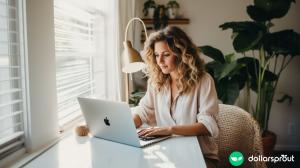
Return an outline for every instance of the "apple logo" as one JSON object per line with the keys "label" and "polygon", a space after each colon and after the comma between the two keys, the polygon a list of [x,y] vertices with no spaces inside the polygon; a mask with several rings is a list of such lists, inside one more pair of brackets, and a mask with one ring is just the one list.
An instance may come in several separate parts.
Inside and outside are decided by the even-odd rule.
{"label": "apple logo", "polygon": [[109,119],[106,117],[104,120],[105,125],[110,126]]}

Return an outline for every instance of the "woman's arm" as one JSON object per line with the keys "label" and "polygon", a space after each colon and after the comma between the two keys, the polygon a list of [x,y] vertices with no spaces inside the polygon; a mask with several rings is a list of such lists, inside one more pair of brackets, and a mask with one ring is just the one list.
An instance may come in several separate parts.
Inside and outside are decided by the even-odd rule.
{"label": "woman's arm", "polygon": [[145,123],[149,125],[155,125],[156,123],[154,105],[154,100],[156,95],[155,94],[153,88],[149,85],[148,85],[146,94],[142,97],[137,107],[131,108],[132,115],[136,128],[140,127],[143,123]]}
{"label": "woman's arm", "polygon": [[206,127],[201,123],[194,123],[196,124],[184,125],[180,125],[172,126],[171,129],[172,134],[181,135],[190,136],[205,135],[209,135],[210,137],[210,134]]}
{"label": "woman's arm", "polygon": [[134,114],[133,117],[134,123],[136,128],[138,128],[142,125],[142,121],[139,116],[140,115]]}
{"label": "woman's arm", "polygon": [[141,136],[153,136],[166,135],[170,135],[174,134],[178,135],[189,136],[208,135],[210,136],[210,134],[206,127],[201,123],[194,123],[196,124],[183,125],[179,125],[168,127],[154,127],[143,129],[137,133]]}

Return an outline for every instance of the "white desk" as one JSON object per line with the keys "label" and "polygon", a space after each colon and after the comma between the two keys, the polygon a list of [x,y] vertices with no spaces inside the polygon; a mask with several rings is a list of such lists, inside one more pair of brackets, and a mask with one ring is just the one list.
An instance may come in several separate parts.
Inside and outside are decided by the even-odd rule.
{"label": "white desk", "polygon": [[205,168],[205,162],[196,137],[173,137],[163,141],[144,148],[138,148],[113,142],[91,137],[78,137],[74,135],[69,135],[38,157],[26,165],[25,168],[41,168],[39,167],[48,168],[87,168],[91,167],[96,168]]}

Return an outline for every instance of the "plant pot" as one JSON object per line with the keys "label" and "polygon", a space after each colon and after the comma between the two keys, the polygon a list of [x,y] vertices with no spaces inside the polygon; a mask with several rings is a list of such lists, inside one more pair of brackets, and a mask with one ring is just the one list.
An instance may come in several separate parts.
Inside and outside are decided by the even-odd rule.
{"label": "plant pot", "polygon": [[148,18],[152,19],[154,15],[155,8],[148,8],[147,11],[148,9],[148,13],[146,17],[147,18]]}
{"label": "plant pot", "polygon": [[177,18],[178,14],[178,8],[168,8],[168,15],[170,19],[174,19]]}
{"label": "plant pot", "polygon": [[262,140],[263,150],[264,156],[271,156],[273,153],[276,142],[277,137],[276,134],[270,131],[264,131],[262,136]]}

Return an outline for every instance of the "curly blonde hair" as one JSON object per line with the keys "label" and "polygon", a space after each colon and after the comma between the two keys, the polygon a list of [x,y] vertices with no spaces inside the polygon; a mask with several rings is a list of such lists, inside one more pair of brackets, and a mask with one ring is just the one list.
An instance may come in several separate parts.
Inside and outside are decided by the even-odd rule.
{"label": "curly blonde hair", "polygon": [[170,80],[170,74],[163,74],[161,70],[156,61],[154,54],[154,47],[156,42],[165,41],[168,45],[170,49],[176,57],[177,66],[176,70],[179,76],[177,80],[177,87],[180,94],[185,93],[192,91],[199,82],[204,72],[204,61],[200,57],[199,53],[200,53],[199,49],[193,43],[184,31],[179,28],[175,26],[170,26],[153,33],[151,33],[144,46],[143,55],[146,60],[147,65],[146,74],[149,78],[149,81],[154,87],[159,92],[163,86]]}

